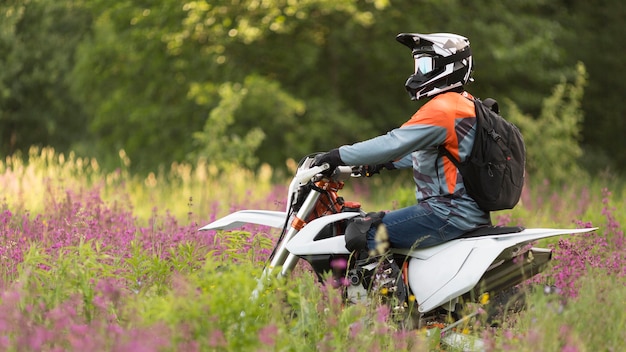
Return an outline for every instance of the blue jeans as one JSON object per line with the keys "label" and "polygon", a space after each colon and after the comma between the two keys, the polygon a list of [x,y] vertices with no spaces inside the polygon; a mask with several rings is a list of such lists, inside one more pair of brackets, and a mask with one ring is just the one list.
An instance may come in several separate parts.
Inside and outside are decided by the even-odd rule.
{"label": "blue jeans", "polygon": [[[420,248],[434,246],[454,239],[462,235],[467,230],[461,230],[448,223],[433,212],[427,204],[416,204],[416,205],[388,212],[383,218],[382,221],[386,228],[389,242],[391,247],[396,248]],[[368,249],[372,250],[376,248],[376,241],[375,237],[377,229],[372,226],[367,233],[367,241]]]}

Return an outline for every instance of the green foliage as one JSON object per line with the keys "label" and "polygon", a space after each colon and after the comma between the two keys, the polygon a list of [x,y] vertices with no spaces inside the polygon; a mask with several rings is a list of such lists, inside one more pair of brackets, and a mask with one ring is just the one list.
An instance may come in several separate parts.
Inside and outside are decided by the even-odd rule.
{"label": "green foliage", "polygon": [[[537,115],[541,108],[544,97],[549,94],[551,89],[565,77],[575,76],[572,66],[563,65],[567,54],[560,46],[555,44],[566,32],[568,25],[561,22],[546,19],[552,18],[561,12],[561,6],[541,0],[517,2],[505,2],[494,0],[478,2],[461,2],[454,12],[455,19],[468,23],[456,30],[470,38],[475,65],[476,84],[468,86],[480,97],[493,97],[502,102],[505,98],[512,99],[526,113]],[[528,32],[528,28],[542,28],[531,35]],[[468,16],[473,19],[468,21]]]}
{"label": "green foliage", "polygon": [[584,175],[579,163],[582,152],[580,142],[583,114],[580,106],[586,81],[586,72],[584,66],[581,62],[577,67],[577,76],[575,82],[571,83],[563,82],[555,87],[551,96],[544,101],[541,113],[536,119],[521,112],[514,102],[507,101],[510,111],[506,112],[506,117],[520,128],[525,140],[527,151],[527,172],[529,177],[539,180],[548,180],[558,184],[570,181],[574,178],[580,178]]}
{"label": "green foliage", "polygon": [[131,168],[138,170],[153,170],[174,160],[182,161],[192,149],[191,134],[201,129],[203,120],[208,114],[207,109],[201,109],[187,97],[189,81],[194,79],[194,71],[198,71],[196,55],[189,57],[189,61],[168,53],[167,44],[163,39],[182,21],[184,14],[178,1],[164,1],[150,5],[121,0],[112,7],[109,1],[93,1],[88,5],[94,15],[93,34],[80,43],[78,50],[78,60],[72,73],[72,90],[90,114],[89,130],[96,142],[82,143],[79,152],[98,156],[105,168],[110,170],[117,166],[117,156],[112,151],[125,150],[132,162]]}
{"label": "green foliage", "polygon": [[200,155],[211,161],[233,160],[252,168],[262,161],[283,169],[285,160],[378,135],[402,124],[418,108],[407,97],[402,84],[411,72],[410,54],[392,38],[399,32],[458,32],[470,38],[474,54],[476,83],[467,87],[475,96],[514,101],[521,115],[540,116],[543,98],[564,78],[576,79],[575,62],[582,61],[589,71],[588,88],[579,108],[586,116],[578,138],[588,155],[583,166],[596,169],[622,169],[621,154],[613,152],[624,140],[618,135],[623,128],[619,89],[623,83],[619,50],[622,38],[609,33],[620,33],[623,7],[606,0],[602,6],[562,1],[466,2],[457,0],[412,2],[376,0],[224,1],[37,0],[11,0],[0,3],[0,154],[26,153],[31,145],[52,146],[63,153],[73,149],[78,155],[96,156],[106,171],[119,167],[118,151],[126,151],[131,169],[147,173],[166,169],[174,162],[197,160]]}
{"label": "green foliage", "polygon": [[27,306],[35,306],[41,304],[45,307],[55,307],[60,305],[76,295],[80,297],[81,306],[76,307],[88,321],[95,318],[96,310],[94,299],[96,295],[95,285],[99,280],[113,277],[119,262],[117,258],[113,258],[101,251],[101,245],[89,240],[74,247],[68,247],[56,257],[46,252],[35,243],[30,247],[19,267],[19,276],[16,281],[20,283],[25,290],[30,293],[22,303]]}
{"label": "green foliage", "polygon": [[[201,159],[192,164],[187,163],[173,164],[169,169],[158,174],[151,173],[147,176],[131,174],[125,166],[126,157],[122,152],[118,162],[121,166],[120,170],[108,172],[102,169],[95,158],[82,158],[73,153],[66,154],[58,153],[51,148],[40,149],[33,147],[25,158],[18,154],[0,161],[0,172],[5,176],[0,178],[0,186],[3,190],[2,200],[13,209],[26,209],[34,214],[43,213],[51,200],[64,199],[66,188],[102,187],[102,196],[107,201],[133,206],[139,219],[145,222],[154,216],[154,204],[167,204],[168,211],[177,218],[193,221],[204,220],[208,214],[214,214],[220,199],[230,199],[236,202],[245,201],[258,207],[284,210],[284,206],[275,204],[277,198],[282,199],[287,192],[271,184],[275,176],[272,169],[266,165],[259,168],[257,172],[230,165],[222,174],[216,166]],[[247,194],[241,193],[241,189],[251,189]],[[218,208],[221,214],[229,209]]]}
{"label": "green foliage", "polygon": [[240,164],[250,168],[255,166],[257,160],[254,156],[256,150],[266,136],[260,128],[253,128],[242,136],[236,135],[228,135],[227,130],[235,121],[234,114],[239,108],[247,93],[247,89],[243,89],[238,85],[233,86],[231,83],[225,83],[218,89],[221,100],[218,105],[211,112],[205,124],[203,131],[194,133],[193,137],[197,142],[199,148],[192,153],[199,155],[203,155],[213,164],[219,167],[224,167],[222,165],[230,163]]}
{"label": "green foliage", "polygon": [[[146,8],[128,3],[119,4],[124,11],[95,6],[104,13],[98,16],[93,44],[82,46],[80,70],[77,75],[79,92],[87,86],[113,87],[104,91],[102,99],[86,102],[98,111],[92,127],[107,148],[124,149],[133,161],[133,168],[144,169],[143,164],[155,165],[152,160],[180,160],[180,152],[194,159],[203,153],[210,161],[234,160],[250,167],[259,160],[281,168],[285,160],[366,138],[398,126],[408,118],[414,109],[406,97],[401,85],[409,71],[398,71],[398,60],[390,58],[406,55],[406,66],[410,67],[408,53],[392,39],[395,34],[413,26],[409,13],[416,11],[413,5],[400,3],[393,7],[386,2],[318,1],[293,3],[281,0],[262,4],[255,1],[244,1],[235,6],[229,3],[196,1],[178,7],[169,0],[164,8]],[[520,70],[530,52],[545,67],[558,61],[559,56],[545,44],[552,41],[552,36],[536,36],[528,42],[521,34],[530,21],[535,26],[544,23],[532,16],[519,17],[518,10],[515,14],[517,27],[506,26],[507,19],[489,19],[504,24],[499,37],[482,43],[486,49],[476,51],[476,61],[491,66],[488,54],[496,49],[506,54],[511,41],[524,44],[516,47],[514,54],[496,59],[519,63]],[[151,62],[142,72],[160,70],[159,77],[177,77],[176,81],[159,85],[160,89],[176,91],[177,101],[183,103],[168,108],[186,126],[190,126],[187,136],[194,135],[193,141],[180,135],[163,134],[162,124],[149,121],[168,120],[163,111],[164,101],[159,101],[158,96],[137,96],[139,82],[135,62]],[[432,16],[422,17],[423,27],[438,28],[438,21],[446,21],[452,30],[478,36],[486,36],[477,23],[464,21],[460,14],[479,10],[454,2],[443,7],[434,3],[425,4],[418,9]],[[515,89],[541,94],[531,86],[508,85],[512,70],[485,72],[481,79],[485,91],[496,81],[505,82],[495,88],[499,91]],[[119,84],[107,84],[105,79],[111,70],[100,64],[104,58],[125,63],[124,68],[115,71]],[[176,141],[176,150],[151,146],[164,140]],[[540,11],[543,4],[533,3],[519,7],[528,12]],[[95,66],[105,77],[88,77]],[[524,107],[532,105],[532,100],[517,99]],[[128,127],[134,119],[147,125]],[[540,85],[550,81],[549,75],[542,75]],[[546,55],[536,56],[537,47],[542,47]],[[150,111],[157,112],[162,117],[152,119]],[[252,90],[250,84],[270,89]],[[342,22],[342,31],[335,30],[337,22]],[[225,94],[224,89],[233,89],[233,94]],[[129,22],[132,29],[127,35],[126,27]],[[559,33],[554,28],[544,33]]]}
{"label": "green foliage", "polygon": [[248,231],[224,231],[219,233],[215,236],[215,240],[221,244],[222,248],[209,251],[213,258],[226,262],[230,261],[240,263],[261,263],[268,259],[258,255],[259,250],[264,248],[268,250],[272,248],[272,242],[270,238],[261,236],[256,236]]}
{"label": "green foliage", "polygon": [[130,250],[129,257],[124,260],[123,266],[125,269],[120,276],[124,277],[128,283],[128,287],[134,292],[146,295],[163,295],[168,289],[172,266],[171,262],[155,254],[148,254],[137,241],[130,244]]}
{"label": "green foliage", "polygon": [[[273,82],[258,76],[248,76],[242,84],[223,83],[218,89],[219,103],[211,112],[202,132],[193,133],[198,147],[191,155],[192,159],[203,157],[208,159],[212,164],[219,165],[231,163],[237,163],[252,169],[257,166],[258,158],[273,165],[278,165],[291,157],[288,152],[294,152],[283,148],[279,150],[274,149],[278,140],[287,145],[287,139],[297,131],[298,119],[304,112],[304,103],[295,99],[280,89],[278,82]],[[211,88],[194,87],[190,93],[197,101],[206,101],[211,98],[201,93],[211,92]],[[271,124],[258,124],[262,121],[267,121]]]}
{"label": "green foliage", "polygon": [[[295,128],[311,109],[292,93],[288,94],[279,85],[284,81],[301,97],[310,95],[311,83],[302,84],[302,77],[310,75],[319,64],[320,46],[324,40],[324,33],[320,38],[319,18],[325,18],[334,12],[345,13],[356,23],[367,22],[351,0],[342,2],[318,1],[291,4],[286,1],[261,4],[255,1],[245,1],[234,7],[230,2],[220,3],[196,1],[181,5],[179,1],[167,0],[158,5],[147,6],[122,1],[112,8],[105,2],[95,2],[92,8],[98,14],[94,26],[94,35],[80,46],[80,59],[74,73],[74,90],[94,116],[90,129],[98,138],[99,151],[124,149],[132,160],[134,169],[147,170],[205,152],[208,160],[237,160],[248,166],[254,165],[257,158],[263,158],[274,165],[283,165],[289,149],[283,147],[289,142],[311,134],[304,128]],[[311,151],[311,144],[300,144],[293,152]],[[288,55],[280,49],[289,44]],[[309,89],[294,88],[295,82]],[[96,95],[89,88],[98,87]],[[316,135],[314,142],[325,136]],[[291,44],[297,32],[298,40]],[[104,165],[112,165],[105,158]],[[314,88],[319,93],[321,84]],[[284,131],[297,131],[293,135]]]}
{"label": "green foliage", "polygon": [[0,4],[0,154],[9,155],[19,151],[26,153],[32,145],[43,147],[51,145],[64,152],[69,151],[75,142],[81,141],[86,128],[83,107],[69,91],[70,80],[67,78],[75,63],[74,50],[90,29],[90,15],[81,5],[82,1],[18,0],[7,0]]}
{"label": "green foliage", "polygon": [[159,297],[149,297],[137,302],[145,324],[150,325],[164,321],[174,332],[175,345],[191,340],[197,342],[200,349],[247,350],[261,349],[311,351],[343,349],[348,346],[355,348],[388,350],[392,348],[426,351],[427,339],[423,334],[405,335],[398,340],[399,332],[385,322],[388,312],[384,309],[376,309],[358,305],[346,307],[339,291],[329,286],[321,286],[312,275],[308,275],[291,280],[268,280],[257,298],[252,298],[251,293],[257,286],[255,278],[260,274],[260,270],[245,263],[230,265],[207,258],[204,266],[193,274],[177,278],[170,293]]}
{"label": "green foliage", "polygon": [[571,302],[565,302],[557,296],[546,295],[542,290],[530,294],[529,299],[531,307],[513,322],[514,326],[509,327],[513,333],[505,333],[493,347],[497,350],[533,351],[538,350],[552,351],[572,349],[585,350],[595,350],[600,349],[608,351],[620,349],[626,336],[626,316],[619,306],[626,298],[626,285],[612,285],[613,280],[609,274],[603,270],[595,269],[581,280],[581,288],[579,297]]}
{"label": "green foliage", "polygon": [[[13,208],[26,209],[34,213],[42,213],[48,205],[50,199],[56,200],[64,198],[66,187],[82,187],[77,184],[86,185],[90,187],[98,184],[105,185],[107,189],[105,192],[112,196],[111,200],[116,197],[115,192],[126,185],[126,178],[130,178],[127,168],[111,173],[104,172],[95,158],[79,157],[74,152],[60,153],[49,147],[41,148],[32,146],[24,157],[19,153],[0,161],[0,171],[6,176],[0,182],[3,191],[3,201]],[[123,159],[120,163],[123,167]]]}
{"label": "green foliage", "polygon": [[[412,351],[455,350],[444,345],[435,329],[428,336],[425,330],[402,331],[390,317],[387,308],[374,305],[345,305],[340,292],[329,284],[321,285],[305,266],[299,268],[288,279],[270,279],[255,300],[251,296],[273,241],[257,233],[244,231],[219,232],[211,243],[187,240],[188,232],[181,232],[183,240],[165,250],[160,247],[174,234],[168,232],[140,246],[140,230],[126,252],[102,244],[117,236],[115,223],[104,223],[93,236],[103,235],[98,240],[81,241],[86,224],[98,219],[69,213],[55,226],[48,222],[43,240],[59,227],[67,226],[67,239],[78,244],[50,243],[45,246],[34,242],[42,232],[38,227],[27,228],[29,211],[38,200],[22,199],[22,208],[7,204],[1,210],[3,235],[0,245],[2,260],[22,260],[17,276],[4,275],[0,306],[0,328],[4,337],[0,342],[2,350],[87,350],[136,350],[138,346],[152,350],[172,351],[201,350],[283,351],[392,350]],[[579,295],[566,301],[563,295],[545,296],[541,291],[528,297],[529,308],[522,313],[508,315],[499,327],[487,327],[478,319],[457,328],[457,332],[468,331],[470,337],[484,337],[489,350],[561,350],[572,347],[588,350],[618,350],[626,337],[626,316],[622,307],[626,296],[623,273],[623,251],[607,252],[604,247],[580,246],[570,258],[578,263],[588,261],[589,266],[613,264],[610,273],[601,268],[589,268],[579,283]],[[275,188],[269,185],[271,170],[263,169],[256,175],[242,169],[223,177],[180,164],[168,177],[137,178],[128,173],[120,173],[113,183],[130,185],[104,190],[119,193],[114,199],[132,199],[136,206],[123,218],[111,217],[118,222],[135,222],[135,214],[153,211],[154,205],[176,206],[182,194],[192,191],[197,202],[217,201],[215,207],[203,209],[204,215],[222,213],[237,208],[267,208],[274,203]],[[535,180],[525,192],[523,203],[509,213],[511,223],[540,228],[547,223],[565,227],[577,220],[600,226],[604,236],[588,235],[597,244],[623,245],[622,224],[626,215],[615,211],[624,205],[624,191],[612,194],[602,191],[604,199],[599,200],[600,189],[607,186],[601,179],[586,183],[577,178],[561,190]],[[24,165],[19,159],[0,164],[0,181],[7,194],[18,192],[12,182],[24,179],[24,189],[42,189],[42,184],[69,192],[93,188],[92,179],[114,177],[83,165],[98,165],[75,157],[64,159],[49,149],[40,154],[31,153],[33,165]],[[358,181],[381,182],[376,189],[355,188],[346,200],[379,199],[389,202],[389,195],[405,196],[398,183],[389,184],[384,175]],[[33,242],[23,250],[23,258],[9,257],[7,250],[22,246],[27,239]],[[573,255],[587,249],[607,262]],[[154,190],[154,182],[162,191],[150,202],[145,194]],[[33,216],[58,211],[52,207],[33,212]],[[161,227],[162,218],[157,217],[152,223],[155,228]],[[69,203],[71,210],[83,212],[78,205]],[[195,196],[208,188],[213,193]],[[189,220],[187,213],[181,213],[180,220]],[[10,233],[23,242],[14,243]],[[257,206],[258,198],[269,203]],[[106,205],[97,212],[106,212]]]}
{"label": "green foliage", "polygon": [[139,303],[147,325],[162,321],[177,332],[174,339],[198,341],[202,349],[213,348],[221,348],[227,350],[238,350],[258,343],[256,332],[276,318],[282,310],[267,309],[262,305],[269,302],[266,296],[257,305],[250,301],[250,295],[256,284],[254,277],[261,272],[247,264],[234,267],[219,264],[207,258],[204,267],[187,277],[180,277],[175,280],[174,287],[168,294],[143,300]]}
{"label": "green foliage", "polygon": [[588,71],[589,81],[585,91],[585,98],[581,104],[586,118],[583,123],[583,144],[585,151],[584,166],[592,172],[597,173],[621,171],[622,175],[626,165],[626,153],[620,152],[626,148],[626,141],[623,137],[623,131],[626,131],[626,106],[623,102],[622,92],[626,91],[626,80],[622,76],[623,70],[619,69],[623,64],[621,59],[626,53],[626,37],[615,34],[622,32],[620,19],[626,17],[626,7],[604,0],[599,2],[592,3],[581,1],[558,1],[553,4],[561,9],[556,17],[570,28],[558,43],[568,54],[566,65],[573,65],[579,61],[584,62]]}

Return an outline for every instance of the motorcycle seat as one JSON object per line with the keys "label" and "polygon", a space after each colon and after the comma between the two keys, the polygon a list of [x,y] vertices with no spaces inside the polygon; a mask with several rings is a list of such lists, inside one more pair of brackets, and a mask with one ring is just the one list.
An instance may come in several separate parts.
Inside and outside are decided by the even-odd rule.
{"label": "motorcycle seat", "polygon": [[485,236],[492,235],[499,235],[513,233],[517,233],[522,231],[526,228],[519,226],[500,226],[486,225],[471,230],[465,233],[457,238],[469,238]]}

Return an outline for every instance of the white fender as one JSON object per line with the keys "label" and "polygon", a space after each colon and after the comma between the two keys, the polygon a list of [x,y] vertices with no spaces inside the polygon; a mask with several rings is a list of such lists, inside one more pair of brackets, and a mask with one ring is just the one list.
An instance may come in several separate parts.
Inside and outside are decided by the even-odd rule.
{"label": "white fender", "polygon": [[228,215],[213,222],[199,229],[200,231],[211,230],[229,230],[240,227],[248,223],[268,226],[276,228],[281,228],[283,227],[287,217],[286,212],[261,210],[242,210]]}
{"label": "white fender", "polygon": [[287,250],[292,254],[300,256],[304,255],[325,254],[347,254],[351,253],[345,248],[345,236],[336,236],[326,239],[314,241],[314,239],[323,228],[329,224],[361,215],[357,212],[345,212],[321,217],[310,222],[286,244]]}
{"label": "white fender", "polygon": [[468,292],[474,287],[496,258],[505,250],[510,247],[521,246],[540,239],[561,235],[582,233],[592,231],[597,228],[575,229],[527,229],[518,233],[467,238],[450,241],[442,245],[409,252],[410,259],[408,272],[410,288],[415,295],[419,306],[419,312],[427,312],[459,296]]}

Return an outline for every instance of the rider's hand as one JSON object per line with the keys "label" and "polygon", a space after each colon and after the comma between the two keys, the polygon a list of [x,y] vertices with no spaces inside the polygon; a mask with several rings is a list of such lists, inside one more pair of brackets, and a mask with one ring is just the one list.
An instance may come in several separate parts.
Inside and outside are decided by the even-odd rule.
{"label": "rider's hand", "polygon": [[376,174],[379,174],[382,169],[386,169],[391,170],[395,169],[395,167],[392,162],[389,162],[384,164],[370,165],[363,165],[362,167],[363,169],[363,173],[366,177],[370,177]]}
{"label": "rider's hand", "polygon": [[330,168],[326,171],[331,174],[337,167],[341,165],[346,165],[341,159],[339,152],[339,149],[333,149],[328,152],[319,154],[315,158],[313,162],[313,166],[319,166],[325,163],[329,164]]}

